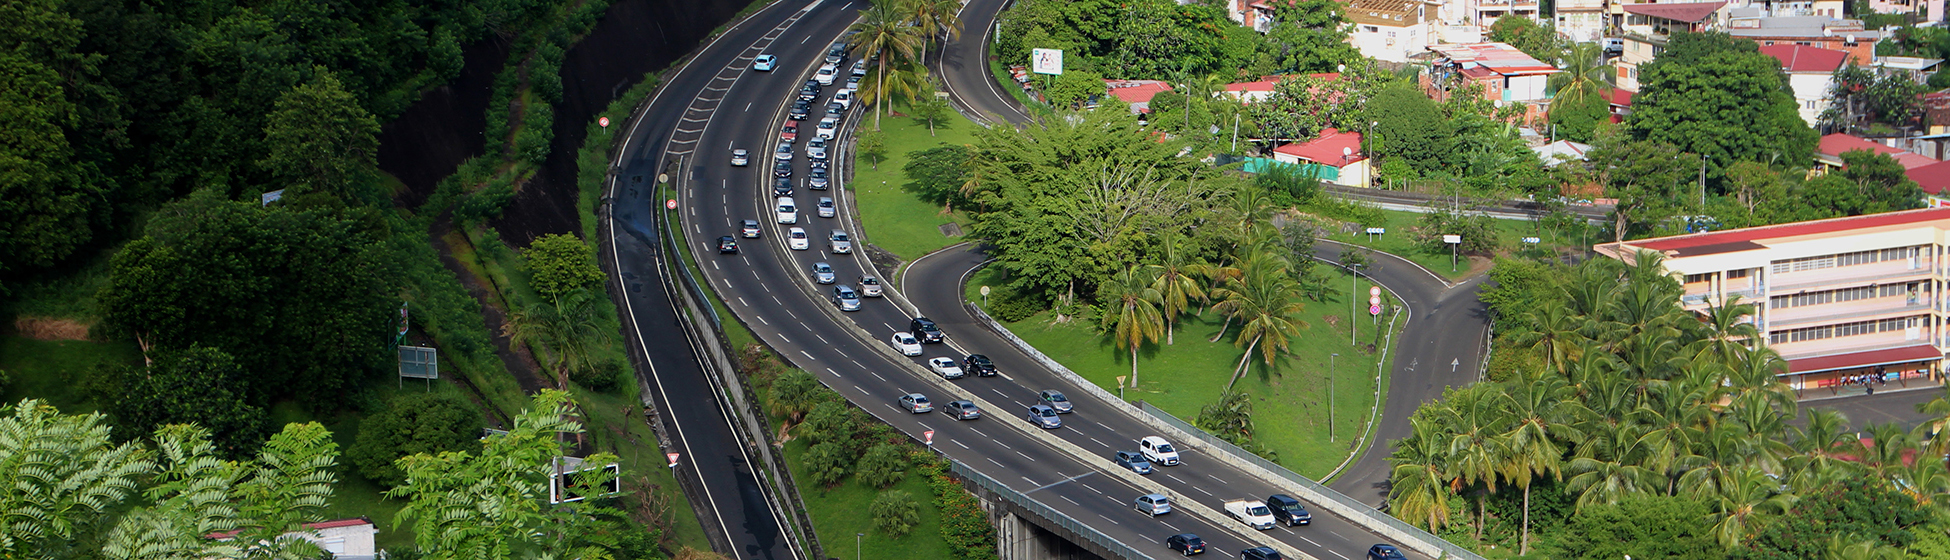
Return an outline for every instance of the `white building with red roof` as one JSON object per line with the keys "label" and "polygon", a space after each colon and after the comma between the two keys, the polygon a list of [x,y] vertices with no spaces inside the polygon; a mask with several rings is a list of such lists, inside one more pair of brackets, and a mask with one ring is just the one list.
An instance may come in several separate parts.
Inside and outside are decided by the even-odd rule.
{"label": "white building with red roof", "polygon": [[1484,84],[1486,97],[1500,104],[1538,102],[1548,99],[1548,77],[1561,71],[1550,64],[1540,61],[1505,43],[1488,42],[1471,44],[1445,44],[1431,45],[1426,48],[1438,56],[1431,62],[1430,73],[1423,75],[1431,96],[1439,101],[1446,100],[1450,91],[1472,83]]}
{"label": "white building with red roof", "polygon": [[[304,524],[305,531],[286,533],[287,537],[303,538],[312,542],[327,554],[327,558],[338,560],[374,560],[379,556],[376,542],[377,526],[366,516]],[[237,536],[238,530],[207,535],[214,540],[228,540]]]}
{"label": "white building with red roof", "polygon": [[1161,92],[1173,90],[1167,82],[1156,80],[1116,80],[1106,79],[1105,83],[1109,94],[1129,104],[1131,114],[1150,113],[1148,104],[1155,95]]}
{"label": "white building with red roof", "polygon": [[1862,393],[1863,386],[1849,381],[1871,376],[1882,381],[1877,390],[1938,389],[1945,352],[1950,346],[1950,290],[1950,208],[1934,208],[1596,245],[1598,253],[1630,263],[1646,252],[1664,255],[1663,268],[1683,284],[1682,308],[1701,314],[1736,297],[1756,307],[1756,314],[1750,318],[1762,338],[1788,361],[1788,371],[1778,376],[1805,399]]}
{"label": "white building with red roof", "polygon": [[1816,125],[1822,112],[1827,109],[1829,92],[1834,72],[1848,62],[1850,54],[1846,52],[1805,45],[1786,44],[1760,47],[1760,52],[1776,58],[1789,77],[1790,86],[1796,99],[1798,112],[1809,126]]}
{"label": "white building with red roof", "polygon": [[1369,186],[1372,176],[1372,168],[1364,150],[1361,133],[1328,128],[1313,140],[1289,144],[1273,149],[1274,159],[1279,162],[1304,166],[1317,178],[1330,181],[1343,186],[1360,187]]}
{"label": "white building with red roof", "polygon": [[1935,159],[1923,155],[1910,152],[1844,133],[1833,133],[1821,137],[1814,155],[1819,171],[1842,169],[1844,165],[1841,155],[1849,151],[1866,150],[1887,155],[1893,158],[1907,171],[1938,163]]}

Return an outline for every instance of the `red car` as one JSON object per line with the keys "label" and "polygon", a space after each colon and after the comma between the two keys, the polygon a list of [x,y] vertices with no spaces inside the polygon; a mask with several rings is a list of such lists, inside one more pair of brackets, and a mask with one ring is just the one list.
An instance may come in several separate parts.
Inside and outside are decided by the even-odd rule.
{"label": "red car", "polygon": [[797,133],[797,127],[793,124],[787,124],[782,129],[780,135],[781,140],[791,141],[796,139]]}

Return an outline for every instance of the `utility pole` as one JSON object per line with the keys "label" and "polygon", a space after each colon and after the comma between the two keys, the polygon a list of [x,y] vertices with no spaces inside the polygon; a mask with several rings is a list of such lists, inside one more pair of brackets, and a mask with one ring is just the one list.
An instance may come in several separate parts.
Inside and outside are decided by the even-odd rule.
{"label": "utility pole", "polygon": [[1335,441],[1334,422],[1335,378],[1335,372],[1334,363],[1339,354],[1333,352],[1330,356],[1330,368],[1328,372],[1329,385],[1330,389],[1329,410],[1329,421],[1330,443]]}
{"label": "utility pole", "polygon": [[1362,265],[1358,264],[1349,265],[1349,269],[1351,273],[1349,298],[1350,304],[1350,346],[1355,345],[1357,340],[1356,332],[1358,324],[1355,320],[1355,302],[1358,277],[1358,268]]}
{"label": "utility pole", "polygon": [[1702,155],[1702,160],[1698,176],[1698,183],[1700,198],[1699,214],[1703,215],[1705,210],[1706,199],[1704,177],[1704,173],[1708,160],[1710,160],[1710,155]]}

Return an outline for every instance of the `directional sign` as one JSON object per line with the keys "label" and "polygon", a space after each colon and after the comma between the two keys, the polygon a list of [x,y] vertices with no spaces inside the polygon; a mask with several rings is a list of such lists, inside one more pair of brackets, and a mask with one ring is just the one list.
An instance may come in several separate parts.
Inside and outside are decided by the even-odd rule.
{"label": "directional sign", "polygon": [[924,433],[924,437],[928,445],[932,446],[932,439],[935,432],[932,430],[925,430]]}
{"label": "directional sign", "polygon": [[1529,244],[1537,244],[1541,242],[1541,239],[1538,237],[1525,237],[1520,240],[1524,243]]}
{"label": "directional sign", "polygon": [[1366,228],[1365,233],[1370,234],[1385,234],[1386,229],[1377,227],[1369,227],[1371,228]]}
{"label": "directional sign", "polygon": [[598,123],[599,121],[599,126],[606,128],[609,124],[610,120],[606,117],[600,117]]}
{"label": "directional sign", "polygon": [[1455,244],[1459,244],[1461,241],[1461,235],[1443,235],[1442,237],[1444,243]]}
{"label": "directional sign", "polygon": [[673,453],[667,453],[667,457],[669,462],[669,466],[673,468],[677,466],[680,453],[671,452]]}

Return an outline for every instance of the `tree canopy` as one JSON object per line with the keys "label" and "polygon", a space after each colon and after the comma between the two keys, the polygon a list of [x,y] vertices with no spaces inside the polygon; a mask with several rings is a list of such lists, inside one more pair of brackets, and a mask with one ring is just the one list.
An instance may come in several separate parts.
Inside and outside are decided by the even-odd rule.
{"label": "tree canopy", "polygon": [[1633,112],[1625,124],[1635,138],[1673,146],[1679,151],[1707,158],[1707,177],[1717,182],[1734,162],[1753,161],[1792,166],[1805,166],[1809,161],[1818,136],[1799,116],[1793,94],[1777,59],[1759,53],[1755,43],[1718,33],[1681,33],[1675,34],[1670,45],[1654,61],[1640,68],[1641,92],[1633,99]]}

